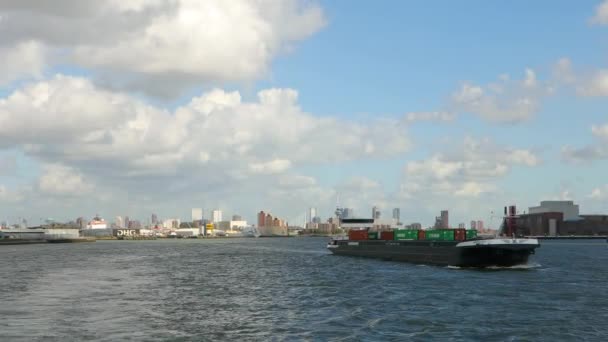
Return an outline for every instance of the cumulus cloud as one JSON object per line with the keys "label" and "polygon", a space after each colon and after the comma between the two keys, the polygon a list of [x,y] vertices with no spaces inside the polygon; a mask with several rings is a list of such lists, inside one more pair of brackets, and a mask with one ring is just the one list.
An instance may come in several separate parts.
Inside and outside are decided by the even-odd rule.
{"label": "cumulus cloud", "polygon": [[[403,120],[375,119],[362,122],[315,116],[303,111],[298,104],[298,93],[291,89],[270,89],[259,91],[257,101],[244,102],[239,93],[215,89],[194,98],[188,103],[171,111],[150,105],[123,93],[101,89],[85,78],[57,75],[51,79],[27,85],[0,99],[0,134],[3,138],[0,144],[6,148],[20,148],[29,156],[48,164],[59,164],[71,169],[49,168],[40,188],[48,192],[67,193],[68,189],[52,184],[71,171],[77,172],[68,190],[76,190],[88,182],[144,192],[162,185],[164,191],[182,192],[194,185],[211,189],[221,186],[226,189],[266,175],[287,174],[296,166],[365,159],[389,158],[407,152],[411,145]],[[285,178],[282,185],[290,186]],[[265,182],[279,182],[271,179]]]}
{"label": "cumulus cloud", "polygon": [[590,24],[604,25],[608,24],[608,1],[603,1],[602,3],[597,6],[595,12],[594,16],[590,19]]}
{"label": "cumulus cloud", "polygon": [[588,197],[595,200],[604,200],[608,199],[608,184],[606,184],[606,185],[595,188],[592,190]]}
{"label": "cumulus cloud", "polygon": [[553,82],[557,84],[570,84],[576,82],[576,76],[573,69],[571,60],[565,57],[560,59],[553,65]]}
{"label": "cumulus cloud", "polygon": [[26,78],[40,78],[46,66],[46,49],[40,44],[34,41],[19,42],[16,46],[9,48],[0,46],[0,86],[5,85],[15,80]]}
{"label": "cumulus cloud", "polygon": [[591,129],[590,129],[593,135],[598,138],[598,141],[592,144],[582,147],[564,146],[561,151],[561,155],[564,160],[571,163],[590,162],[597,160],[608,159],[608,146],[606,143],[608,140],[608,123],[603,125],[592,125]]}
{"label": "cumulus cloud", "polygon": [[[40,71],[45,62],[62,63],[76,63],[82,67],[101,72],[102,81],[112,85],[127,86],[157,94],[170,94],[182,87],[204,82],[252,81],[265,75],[274,57],[299,41],[311,36],[326,24],[322,9],[313,2],[296,0],[278,1],[219,0],[129,1],[57,0],[50,6],[45,1],[4,1],[0,6],[3,34],[0,38],[0,45],[8,55],[24,55],[24,49],[28,54],[28,59],[20,62],[18,72],[28,74]],[[56,52],[53,59],[44,59],[41,52],[46,49]]]}
{"label": "cumulus cloud", "polygon": [[52,164],[50,165],[45,165],[43,173],[39,180],[39,187],[42,192],[47,194],[64,196],[65,195],[81,195],[91,192],[94,188],[93,184],[86,180],[82,174],[70,167],[57,164]]}
{"label": "cumulus cloud", "polygon": [[553,90],[549,86],[542,82],[538,81],[535,71],[529,68],[525,70],[525,77],[521,80],[513,80],[507,75],[502,75],[497,82],[482,86],[469,83],[463,83],[458,91],[453,93],[451,98],[453,107],[457,110],[472,113],[487,121],[501,123],[517,123],[525,121],[529,119],[539,110],[541,99],[549,94]]}
{"label": "cumulus cloud", "polygon": [[441,122],[450,122],[454,120],[457,114],[450,112],[444,112],[438,111],[440,112],[410,112],[405,115],[405,121],[409,123],[424,122],[424,121]]}
{"label": "cumulus cloud", "polygon": [[281,173],[287,170],[291,165],[291,161],[284,159],[276,159],[271,161],[258,163],[254,163],[250,164],[250,170],[255,173],[266,174],[270,174]]}
{"label": "cumulus cloud", "polygon": [[0,203],[2,202],[10,204],[14,204],[23,201],[28,191],[27,187],[23,187],[15,189],[7,187],[6,185],[0,184]]}
{"label": "cumulus cloud", "polygon": [[605,125],[593,125],[591,129],[594,136],[606,140],[608,140],[608,124],[603,124]]}
{"label": "cumulus cloud", "polygon": [[539,158],[531,151],[497,146],[487,139],[477,140],[470,138],[466,138],[461,148],[452,152],[436,154],[428,159],[417,161],[411,161],[406,164],[404,172],[404,182],[401,188],[402,194],[408,197],[423,195],[451,195],[463,197],[477,197],[483,194],[495,191],[496,187],[492,181],[505,176],[515,166],[519,165],[532,167],[540,163]]}
{"label": "cumulus cloud", "polygon": [[604,69],[601,69],[588,76],[583,77],[577,84],[577,94],[584,96],[608,96],[608,70]]}

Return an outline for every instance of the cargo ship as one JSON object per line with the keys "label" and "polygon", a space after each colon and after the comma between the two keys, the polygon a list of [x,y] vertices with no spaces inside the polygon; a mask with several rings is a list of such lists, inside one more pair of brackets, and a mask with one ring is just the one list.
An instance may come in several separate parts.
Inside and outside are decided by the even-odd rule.
{"label": "cargo ship", "polygon": [[[369,227],[364,229],[350,230],[347,239],[334,239],[328,243],[327,248],[335,255],[366,257],[423,264],[463,267],[508,267],[526,264],[530,255],[535,253],[536,248],[540,247],[538,239],[520,238],[515,236],[514,220],[510,216],[505,218],[501,232],[505,236],[492,238],[478,238],[476,230],[456,229],[434,229],[424,230],[402,229],[383,231],[371,231]],[[362,219],[357,219],[360,224]]]}

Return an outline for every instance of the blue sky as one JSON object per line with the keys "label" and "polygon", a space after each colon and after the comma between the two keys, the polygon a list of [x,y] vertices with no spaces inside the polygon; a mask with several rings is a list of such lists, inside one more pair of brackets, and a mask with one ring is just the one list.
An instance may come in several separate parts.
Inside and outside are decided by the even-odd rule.
{"label": "blue sky", "polygon": [[[566,198],[579,202],[584,212],[607,212],[608,133],[601,133],[608,120],[605,109],[608,87],[603,73],[608,55],[608,6],[598,1],[459,1],[385,1],[378,3],[358,1],[285,2],[286,6],[237,1],[228,5],[208,0],[205,7],[178,1],[181,12],[163,13],[159,7],[108,8],[125,21],[115,24],[104,19],[101,5],[91,3],[88,11],[61,18],[63,27],[43,27],[58,14],[37,7],[0,5],[0,31],[6,78],[0,78],[0,131],[0,161],[6,168],[0,175],[0,220],[4,218],[49,216],[67,219],[95,214],[146,217],[151,213],[187,218],[191,207],[217,208],[239,213],[251,221],[261,208],[297,221],[306,208],[314,205],[325,217],[332,212],[337,194],[362,217],[378,204],[388,216],[393,207],[401,207],[404,220],[430,224],[440,209],[450,209],[455,223],[479,218],[488,220],[489,212],[514,202],[524,209],[543,199]],[[273,93],[271,103],[262,102],[257,93],[271,88],[296,90],[298,97],[292,101],[288,92]],[[88,34],[78,16],[100,21],[99,34]],[[218,107],[230,92],[239,92],[240,102]],[[421,113],[445,114],[451,120],[421,120]],[[47,101],[59,88],[72,95],[56,102]],[[133,14],[146,16],[139,27],[121,27],[126,22],[134,22]],[[142,137],[136,127],[156,126],[156,134]],[[147,37],[146,32],[167,32],[175,41],[163,41],[163,35]],[[26,102],[9,97],[14,92],[28,93]],[[40,22],[42,29],[26,30],[28,22]],[[168,24],[158,21],[162,14],[172,18]],[[177,14],[186,12],[193,21],[187,22]],[[560,59],[563,67],[561,77],[555,72]],[[196,101],[215,89],[222,92]],[[120,106],[112,107],[117,97],[124,96]],[[172,193],[176,188],[197,190]],[[208,17],[212,7],[219,16]],[[83,107],[92,113],[80,114]],[[95,131],[95,139],[85,133]]]}

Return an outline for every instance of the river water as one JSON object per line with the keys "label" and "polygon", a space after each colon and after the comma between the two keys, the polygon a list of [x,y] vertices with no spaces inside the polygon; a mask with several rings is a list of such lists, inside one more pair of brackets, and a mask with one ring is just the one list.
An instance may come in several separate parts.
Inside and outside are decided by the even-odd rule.
{"label": "river water", "polygon": [[608,248],[605,240],[544,241],[528,267],[516,269],[477,270],[418,265],[329,255],[325,248],[325,238],[245,239],[126,241],[99,241],[94,243],[0,246],[0,341],[219,341],[404,341],[452,340],[457,341],[608,341]]}

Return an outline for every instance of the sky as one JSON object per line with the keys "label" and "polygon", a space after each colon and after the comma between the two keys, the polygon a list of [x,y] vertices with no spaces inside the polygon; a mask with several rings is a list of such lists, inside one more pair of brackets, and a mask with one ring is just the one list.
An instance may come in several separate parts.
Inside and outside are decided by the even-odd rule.
{"label": "sky", "polygon": [[110,221],[117,215],[148,219],[153,212],[163,218],[189,219],[191,208],[204,208],[206,217],[217,207],[227,216],[237,213],[253,223],[260,209],[298,224],[304,220],[307,207],[316,207],[323,219],[331,215],[337,205],[352,208],[357,217],[370,217],[372,206],[379,206],[385,218],[399,206],[402,221],[431,225],[441,209],[449,209],[451,225],[480,219],[496,227],[504,205],[516,204],[522,212],[544,200],[574,200],[584,213],[608,213],[608,1],[439,1],[181,0],[56,0],[52,2],[9,0],[0,2],[0,221],[14,222],[24,218],[34,225],[45,219],[68,220],[98,214]]}

